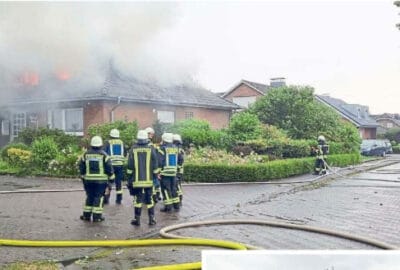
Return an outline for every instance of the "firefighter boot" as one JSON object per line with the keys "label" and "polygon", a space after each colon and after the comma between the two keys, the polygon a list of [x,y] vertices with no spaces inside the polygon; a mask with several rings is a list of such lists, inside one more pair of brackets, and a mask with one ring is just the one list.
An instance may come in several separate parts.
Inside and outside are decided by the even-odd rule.
{"label": "firefighter boot", "polygon": [[83,215],[80,216],[80,219],[84,221],[90,221],[91,219],[91,213],[85,212],[84,211]]}
{"label": "firefighter boot", "polygon": [[101,222],[105,220],[105,218],[101,215],[103,214],[93,214],[93,222]]}
{"label": "firefighter boot", "polygon": [[142,208],[135,207],[135,216],[133,220],[131,221],[131,225],[138,226],[140,226],[141,209]]}
{"label": "firefighter boot", "polygon": [[171,209],[171,205],[165,205],[164,208],[160,209],[161,212],[169,212],[173,209]]}
{"label": "firefighter boot", "polygon": [[174,203],[173,206],[173,208],[177,211],[181,210],[180,209],[180,203],[178,202],[179,203]]}
{"label": "firefighter boot", "polygon": [[154,213],[154,207],[152,207],[148,209],[149,223],[149,225],[155,225],[156,223],[156,221]]}
{"label": "firefighter boot", "polygon": [[121,204],[122,200],[122,194],[117,194],[116,197],[116,204]]}

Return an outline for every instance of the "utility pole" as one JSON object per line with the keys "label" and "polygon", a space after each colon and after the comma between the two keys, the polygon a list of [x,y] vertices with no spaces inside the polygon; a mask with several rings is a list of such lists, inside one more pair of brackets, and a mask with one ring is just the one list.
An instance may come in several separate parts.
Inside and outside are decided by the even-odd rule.
{"label": "utility pole", "polygon": [[[394,1],[394,5],[397,5],[395,6],[400,7],[400,1],[399,0],[395,0],[397,1]],[[396,26],[400,31],[400,23],[397,23]]]}

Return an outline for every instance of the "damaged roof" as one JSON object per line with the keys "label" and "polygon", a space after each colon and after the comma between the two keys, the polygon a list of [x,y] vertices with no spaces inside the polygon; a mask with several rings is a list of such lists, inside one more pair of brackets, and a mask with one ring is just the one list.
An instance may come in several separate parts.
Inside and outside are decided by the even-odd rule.
{"label": "damaged roof", "polygon": [[170,85],[166,86],[153,82],[140,81],[136,78],[124,75],[110,68],[110,71],[103,82],[84,87],[79,81],[63,81],[49,80],[36,86],[27,86],[21,87],[15,90],[24,94],[14,95],[9,95],[6,102],[8,106],[26,104],[34,104],[63,102],[93,100],[114,100],[119,99],[123,101],[152,104],[182,106],[199,107],[230,110],[239,109],[239,106],[218,96],[214,93],[196,85]]}

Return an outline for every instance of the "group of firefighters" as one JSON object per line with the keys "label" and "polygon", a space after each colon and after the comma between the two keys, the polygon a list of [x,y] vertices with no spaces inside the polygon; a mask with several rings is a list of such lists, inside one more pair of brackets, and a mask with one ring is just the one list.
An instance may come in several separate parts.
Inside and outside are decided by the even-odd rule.
{"label": "group of firefighters", "polygon": [[162,200],[165,206],[160,210],[167,213],[173,210],[178,211],[182,205],[183,194],[182,187],[184,152],[182,148],[182,140],[180,134],[164,133],[160,145],[153,144],[154,132],[153,128],[149,127],[144,130],[139,130],[136,137],[136,142],[128,151],[120,137],[120,132],[116,129],[110,130],[110,139],[104,143],[100,136],[91,137],[90,147],[79,160],[79,170],[86,194],[85,205],[80,220],[98,222],[104,221],[103,212],[103,204],[109,204],[113,182],[115,183],[116,195],[116,204],[121,204],[123,196],[122,181],[126,175],[127,181],[127,187],[131,196],[133,196],[134,218],[130,223],[135,226],[140,226],[141,213],[143,204],[147,206],[149,220],[148,225],[156,225],[154,207],[157,202]]}
{"label": "group of firefighters", "polygon": [[[156,225],[154,206],[158,201],[163,200],[164,206],[160,211],[164,212],[179,211],[183,200],[182,185],[184,153],[180,134],[164,133],[160,145],[153,144],[154,130],[150,127],[143,130],[139,130],[136,137],[136,143],[127,151],[117,129],[112,129],[110,133],[110,139],[103,144],[102,138],[98,136],[91,137],[90,148],[79,160],[79,169],[86,193],[86,199],[83,214],[79,217],[85,221],[100,222],[104,220],[103,214],[103,204],[109,204],[112,185],[115,181],[116,195],[116,204],[121,204],[123,195],[122,182],[126,173],[127,179],[127,187],[131,196],[133,196],[134,218],[131,222],[132,225],[140,226],[141,213],[143,204],[147,206],[149,220],[148,225]],[[312,149],[312,154],[316,156],[314,175],[326,174],[327,167],[326,158],[330,147],[326,144],[325,137],[321,135],[318,139],[318,146]],[[126,172],[123,171],[127,161]]]}

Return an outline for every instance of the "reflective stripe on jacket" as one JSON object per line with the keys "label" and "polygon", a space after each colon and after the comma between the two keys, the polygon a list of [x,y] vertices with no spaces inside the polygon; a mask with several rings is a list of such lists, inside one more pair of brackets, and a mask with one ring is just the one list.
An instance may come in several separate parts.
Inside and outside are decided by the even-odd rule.
{"label": "reflective stripe on jacket", "polygon": [[99,149],[91,149],[86,152],[81,158],[79,163],[79,167],[80,173],[84,180],[93,181],[97,181],[104,182],[114,177],[114,174],[110,158],[105,152]]}
{"label": "reflective stripe on jacket", "polygon": [[106,142],[105,146],[105,150],[108,155],[109,155],[111,159],[112,165],[116,166],[120,166],[124,165],[125,159],[124,142],[120,139],[111,139]]}
{"label": "reflective stripe on jacket", "polygon": [[128,184],[135,188],[144,187],[152,187],[153,183],[153,175],[158,172],[158,167],[157,156],[154,147],[147,144],[134,144],[129,152],[128,157],[127,174],[129,175],[128,179],[129,183]]}

